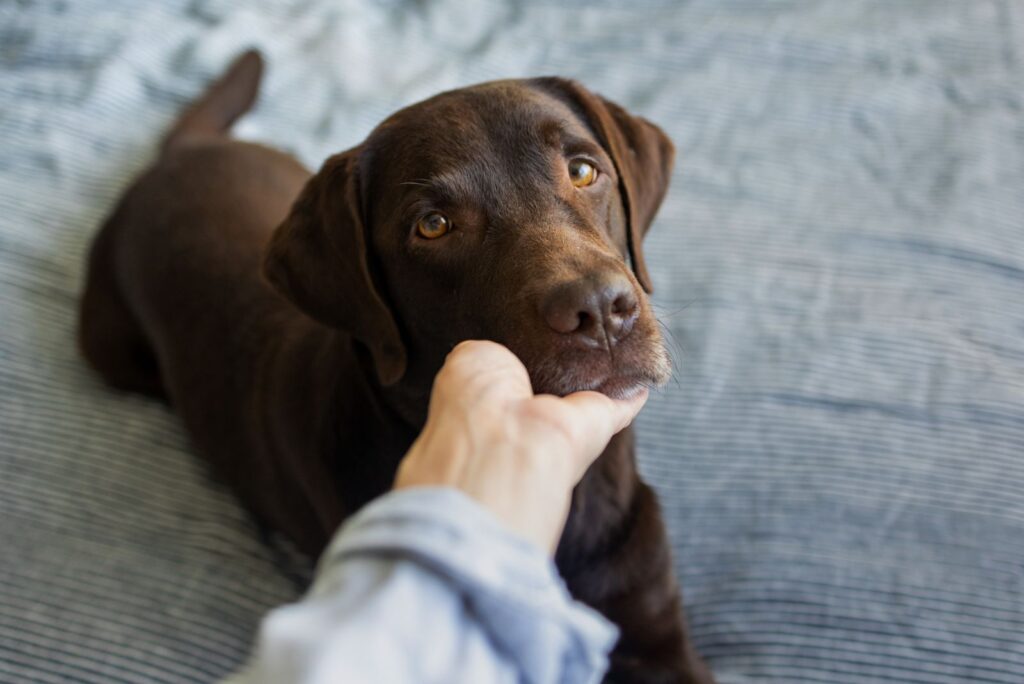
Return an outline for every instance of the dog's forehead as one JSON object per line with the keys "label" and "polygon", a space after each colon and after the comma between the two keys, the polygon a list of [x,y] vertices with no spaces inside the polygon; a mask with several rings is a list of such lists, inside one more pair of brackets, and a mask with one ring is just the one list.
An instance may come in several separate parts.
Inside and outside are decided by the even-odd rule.
{"label": "dog's forehead", "polygon": [[[369,137],[366,146],[374,160],[388,160],[384,168],[377,168],[374,175],[385,174],[391,182],[411,181],[436,175],[457,173],[459,169],[500,160],[538,163],[544,149],[557,147],[564,138],[587,140],[597,144],[592,132],[569,105],[547,92],[531,86],[528,81],[510,80],[492,82],[447,92],[401,110],[382,123]],[[501,164],[494,164],[497,172]]]}

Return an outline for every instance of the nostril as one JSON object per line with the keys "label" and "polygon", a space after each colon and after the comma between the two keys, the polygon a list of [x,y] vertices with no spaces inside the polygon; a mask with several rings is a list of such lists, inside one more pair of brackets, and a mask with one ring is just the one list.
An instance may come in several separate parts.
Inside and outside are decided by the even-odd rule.
{"label": "nostril", "polygon": [[639,315],[639,304],[635,295],[628,289],[623,288],[616,292],[610,293],[606,311],[606,319],[603,324],[610,345],[614,345],[620,342],[629,335]]}
{"label": "nostril", "polygon": [[624,317],[628,316],[634,312],[636,308],[636,300],[630,294],[621,294],[613,300],[610,310],[612,314]]}
{"label": "nostril", "polygon": [[587,330],[592,324],[593,315],[585,311],[581,311],[576,314],[577,318],[578,324],[573,331],[580,330]]}

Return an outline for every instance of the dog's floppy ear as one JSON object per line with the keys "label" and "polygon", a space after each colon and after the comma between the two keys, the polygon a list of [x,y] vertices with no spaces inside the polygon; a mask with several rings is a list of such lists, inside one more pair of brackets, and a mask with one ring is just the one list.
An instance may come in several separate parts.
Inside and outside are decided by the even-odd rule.
{"label": "dog's floppy ear", "polygon": [[620,106],[593,93],[575,81],[558,78],[537,79],[541,87],[568,97],[588,122],[611,157],[618,173],[628,223],[627,234],[629,253],[635,275],[644,289],[649,293],[653,289],[642,251],[642,241],[667,191],[673,166],[675,152],[672,142],[659,127],[643,118],[632,115]]}
{"label": "dog's floppy ear", "polygon": [[373,280],[368,249],[369,237],[363,221],[357,182],[356,162],[358,150],[351,150],[329,158],[317,174],[310,179],[294,204],[289,215],[273,234],[264,258],[264,275],[277,291],[306,314],[323,323],[348,332],[367,347],[372,355],[380,381],[386,386],[397,382],[405,372],[406,354],[395,319]]}

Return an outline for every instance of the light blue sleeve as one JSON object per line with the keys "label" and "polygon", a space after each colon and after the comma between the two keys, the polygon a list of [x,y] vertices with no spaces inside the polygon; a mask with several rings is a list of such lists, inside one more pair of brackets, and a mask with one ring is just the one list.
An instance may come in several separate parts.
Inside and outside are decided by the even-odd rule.
{"label": "light blue sleeve", "polygon": [[598,614],[570,597],[551,560],[540,550],[506,530],[490,513],[453,488],[420,488],[392,492],[370,504],[343,525],[321,559],[312,588],[302,601],[273,610],[262,622],[255,653],[247,668],[228,680],[229,684],[302,684],[353,683],[396,684],[567,683],[599,681],[607,666],[607,656],[617,637],[616,628]]}

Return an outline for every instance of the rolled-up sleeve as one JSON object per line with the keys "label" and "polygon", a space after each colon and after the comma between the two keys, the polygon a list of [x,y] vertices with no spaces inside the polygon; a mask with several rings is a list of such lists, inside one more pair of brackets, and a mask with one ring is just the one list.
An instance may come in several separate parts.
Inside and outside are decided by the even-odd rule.
{"label": "rolled-up sleeve", "polygon": [[262,623],[254,656],[246,668],[227,681],[231,684],[370,682],[377,684],[489,682],[567,683],[599,681],[607,666],[607,656],[617,637],[615,628],[595,611],[571,599],[551,560],[542,551],[511,533],[487,511],[455,489],[419,488],[392,492],[370,504],[343,525],[321,559],[312,588],[302,601],[273,610]]}

